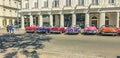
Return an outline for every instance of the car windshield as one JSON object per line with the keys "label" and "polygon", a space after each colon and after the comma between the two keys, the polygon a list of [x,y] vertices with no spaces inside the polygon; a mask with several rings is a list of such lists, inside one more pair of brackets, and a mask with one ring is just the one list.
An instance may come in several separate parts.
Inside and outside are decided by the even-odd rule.
{"label": "car windshield", "polygon": [[109,27],[114,27],[114,25],[104,25],[100,28]]}
{"label": "car windshield", "polygon": [[106,25],[106,27],[115,27],[112,25]]}

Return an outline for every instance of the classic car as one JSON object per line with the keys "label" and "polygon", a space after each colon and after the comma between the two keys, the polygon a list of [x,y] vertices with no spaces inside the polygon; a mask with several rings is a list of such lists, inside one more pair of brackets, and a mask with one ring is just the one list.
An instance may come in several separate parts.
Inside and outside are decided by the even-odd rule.
{"label": "classic car", "polygon": [[25,31],[28,33],[34,33],[36,30],[36,26],[27,26],[26,28],[25,26]]}
{"label": "classic car", "polygon": [[48,26],[45,26],[41,27],[37,27],[36,30],[37,33],[49,33],[50,31],[50,27]]}
{"label": "classic car", "polygon": [[65,28],[63,27],[53,26],[55,27],[50,28],[50,33],[64,33],[65,32]]}
{"label": "classic car", "polygon": [[118,33],[120,36],[120,28],[118,28]]}
{"label": "classic car", "polygon": [[79,28],[75,26],[73,27],[67,27],[66,30],[66,34],[78,34],[80,32],[80,28]]}
{"label": "classic car", "polygon": [[96,34],[97,32],[97,28],[93,25],[89,26],[88,26],[84,28],[84,32],[82,33],[87,34]]}
{"label": "classic car", "polygon": [[99,34],[104,35],[117,35],[118,33],[117,34],[118,29],[119,28],[117,28],[113,25],[105,25],[101,26],[101,28],[99,30]]}

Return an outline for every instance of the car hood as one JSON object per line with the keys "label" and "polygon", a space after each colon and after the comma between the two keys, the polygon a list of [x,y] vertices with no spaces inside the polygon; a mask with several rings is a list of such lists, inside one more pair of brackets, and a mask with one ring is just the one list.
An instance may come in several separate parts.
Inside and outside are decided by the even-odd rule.
{"label": "car hood", "polygon": [[94,31],[98,29],[95,27],[85,27],[84,29],[85,31],[89,30],[93,30]]}
{"label": "car hood", "polygon": [[60,30],[60,28],[56,27],[52,28],[50,29],[52,30]]}
{"label": "car hood", "polygon": [[36,29],[36,27],[32,27],[34,26],[30,27],[27,27],[25,28],[26,30],[31,29]]}
{"label": "car hood", "polygon": [[105,32],[110,32],[108,31],[115,32],[117,31],[117,28],[107,27],[103,28],[104,33]]}

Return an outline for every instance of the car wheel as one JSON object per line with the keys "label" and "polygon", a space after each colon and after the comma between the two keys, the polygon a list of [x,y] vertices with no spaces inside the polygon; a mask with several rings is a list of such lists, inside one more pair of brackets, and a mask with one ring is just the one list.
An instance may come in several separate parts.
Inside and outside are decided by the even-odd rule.
{"label": "car wheel", "polygon": [[60,31],[60,34],[62,34],[62,31]]}

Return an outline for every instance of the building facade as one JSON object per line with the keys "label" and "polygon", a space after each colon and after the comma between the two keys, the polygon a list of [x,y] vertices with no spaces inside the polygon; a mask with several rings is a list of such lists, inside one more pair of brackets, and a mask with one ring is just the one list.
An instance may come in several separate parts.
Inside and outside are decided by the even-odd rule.
{"label": "building facade", "polygon": [[33,25],[40,26],[47,25],[54,26],[58,25],[56,26],[66,27],[70,25],[75,26],[73,25],[78,25],[82,27],[83,28],[88,25],[92,24],[96,24],[94,25],[99,28],[100,27],[103,25],[110,25],[108,24],[115,25],[117,27],[119,27],[120,25],[120,0],[23,0],[21,1],[22,5],[22,10],[20,11],[21,17],[21,24],[22,22],[21,26],[23,30],[26,27],[24,26],[29,26]]}
{"label": "building facade", "polygon": [[17,20],[18,14],[17,13],[20,8],[21,8],[20,5],[21,2],[18,0],[0,0],[0,28],[4,28],[8,25],[12,25],[11,24],[15,25],[17,23],[15,23]]}

